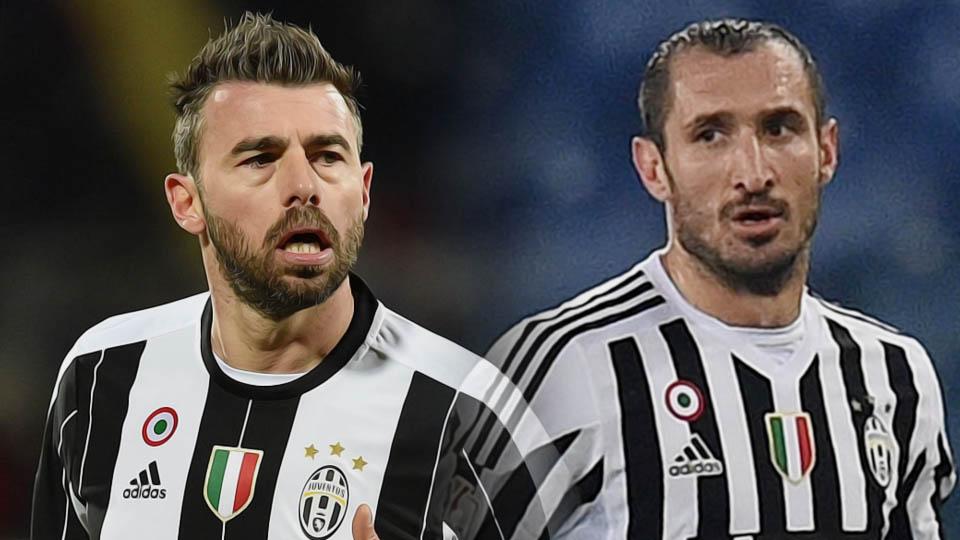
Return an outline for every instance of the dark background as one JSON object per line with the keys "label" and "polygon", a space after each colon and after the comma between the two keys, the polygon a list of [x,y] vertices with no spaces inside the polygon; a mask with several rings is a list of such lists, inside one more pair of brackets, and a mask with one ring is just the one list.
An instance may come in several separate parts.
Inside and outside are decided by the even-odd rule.
{"label": "dark background", "polygon": [[[393,0],[386,2],[87,1],[83,2],[0,3],[2,210],[0,214],[0,456],[0,537],[25,537],[30,491],[46,409],[60,360],[80,333],[107,316],[170,301],[205,289],[196,241],[173,224],[163,196],[162,178],[175,167],[169,136],[174,117],[166,99],[165,74],[184,68],[203,43],[246,9],[272,10],[276,17],[312,27],[337,60],[357,66],[364,76],[364,158],[375,162],[372,208],[359,270],[384,302],[404,315],[479,352],[518,317],[550,305],[633,264],[664,241],[662,209],[641,190],[629,160],[629,137],[640,129],[634,98],[644,64],[656,42],[693,19],[729,15],[765,18],[786,25],[806,42],[820,63],[841,128],[841,166],[825,197],[811,284],[826,297],[866,311],[923,339],[939,365],[955,435],[960,378],[957,366],[960,257],[960,151],[960,2],[842,0],[828,4],[739,0],[715,2],[487,1]],[[958,495],[947,512],[956,514]]]}

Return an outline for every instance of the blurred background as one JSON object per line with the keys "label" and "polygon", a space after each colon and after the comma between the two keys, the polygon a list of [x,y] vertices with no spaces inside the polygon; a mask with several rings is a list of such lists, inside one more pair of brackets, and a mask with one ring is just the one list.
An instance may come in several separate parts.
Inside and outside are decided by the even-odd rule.
{"label": "blurred background", "polygon": [[[831,99],[828,109],[841,123],[841,167],[826,193],[811,283],[824,296],[866,311],[923,339],[937,362],[947,394],[953,436],[958,434],[960,330],[960,154],[960,2],[838,0],[827,4],[750,0],[650,2],[572,0],[540,1],[241,2],[228,0],[88,0],[81,2],[0,2],[0,72],[3,76],[0,139],[3,186],[0,239],[6,251],[0,273],[0,538],[25,538],[30,492],[49,395],[63,354],[86,328],[113,314],[164,303],[206,289],[195,240],[174,225],[165,202],[161,179],[175,167],[169,136],[174,118],[166,96],[166,74],[183,69],[205,41],[246,9],[273,11],[276,17],[312,27],[337,60],[357,67],[364,75],[364,158],[376,164],[371,215],[359,271],[385,303],[408,317],[480,353],[511,323],[629,267],[664,241],[662,209],[642,191],[629,160],[629,138],[640,129],[634,99],[645,62],[656,42],[694,19],[731,15],[768,19],[785,25],[806,42],[821,65]],[[950,502],[950,518],[960,506],[960,494]]]}

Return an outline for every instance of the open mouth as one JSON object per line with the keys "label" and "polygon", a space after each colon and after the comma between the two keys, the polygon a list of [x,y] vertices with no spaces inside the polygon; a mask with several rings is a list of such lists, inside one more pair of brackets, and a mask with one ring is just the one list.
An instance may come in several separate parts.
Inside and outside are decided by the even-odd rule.
{"label": "open mouth", "polygon": [[783,210],[772,207],[749,207],[736,211],[733,215],[733,220],[744,225],[761,224],[783,216]]}
{"label": "open mouth", "polygon": [[332,246],[323,231],[316,229],[296,229],[288,232],[284,235],[278,245],[278,249],[289,253],[304,254],[319,253]]}

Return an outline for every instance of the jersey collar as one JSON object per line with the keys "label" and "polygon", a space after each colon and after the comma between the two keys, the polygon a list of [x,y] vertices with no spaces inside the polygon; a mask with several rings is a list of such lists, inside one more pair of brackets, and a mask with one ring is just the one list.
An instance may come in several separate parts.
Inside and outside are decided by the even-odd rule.
{"label": "jersey collar", "polygon": [[352,294],[354,298],[354,312],[346,332],[324,360],[302,376],[290,382],[271,386],[257,386],[244,383],[230,377],[221,370],[213,354],[211,346],[211,331],[213,315],[212,298],[208,298],[201,318],[200,339],[201,356],[208,373],[215,383],[230,392],[245,398],[256,399],[284,399],[299,396],[320,385],[344,367],[365,344],[380,303],[363,281],[352,272],[349,276]]}

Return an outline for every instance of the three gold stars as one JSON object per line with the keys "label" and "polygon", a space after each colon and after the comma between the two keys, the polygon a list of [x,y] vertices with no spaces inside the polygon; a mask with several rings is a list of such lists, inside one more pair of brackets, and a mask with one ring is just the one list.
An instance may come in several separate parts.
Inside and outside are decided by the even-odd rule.
{"label": "three gold stars", "polygon": [[[338,441],[327,446],[330,448],[330,455],[338,457],[343,457],[342,455],[346,448]],[[314,460],[319,451],[314,444],[304,447],[304,457]],[[353,463],[353,470],[363,471],[368,462],[364,460],[362,456],[358,456],[357,458],[351,460]]]}

